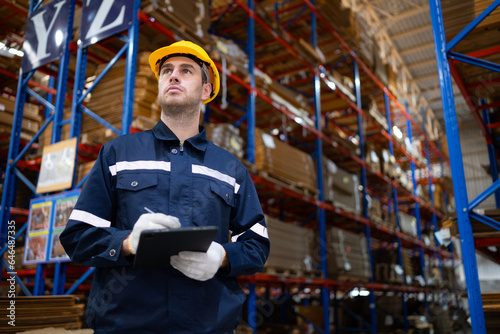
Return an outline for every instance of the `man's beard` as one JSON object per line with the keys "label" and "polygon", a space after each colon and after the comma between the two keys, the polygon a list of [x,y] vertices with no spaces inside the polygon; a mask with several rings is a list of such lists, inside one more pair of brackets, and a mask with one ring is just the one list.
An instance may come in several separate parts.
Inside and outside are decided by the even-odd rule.
{"label": "man's beard", "polygon": [[166,99],[162,100],[159,96],[159,99],[162,111],[164,113],[170,117],[184,119],[194,115],[199,111],[199,105],[201,97],[199,96],[191,96],[186,99],[180,101],[173,98],[170,102]]}

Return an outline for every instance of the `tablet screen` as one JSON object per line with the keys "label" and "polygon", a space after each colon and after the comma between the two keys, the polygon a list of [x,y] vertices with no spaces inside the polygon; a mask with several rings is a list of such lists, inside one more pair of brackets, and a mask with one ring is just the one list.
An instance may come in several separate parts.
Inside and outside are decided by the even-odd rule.
{"label": "tablet screen", "polygon": [[204,226],[202,227],[184,227],[173,229],[163,230],[146,230],[141,233],[137,250],[133,264],[134,268],[165,268],[170,266],[170,257],[177,254],[182,251],[189,251],[206,252],[218,231],[218,227],[214,226]]}

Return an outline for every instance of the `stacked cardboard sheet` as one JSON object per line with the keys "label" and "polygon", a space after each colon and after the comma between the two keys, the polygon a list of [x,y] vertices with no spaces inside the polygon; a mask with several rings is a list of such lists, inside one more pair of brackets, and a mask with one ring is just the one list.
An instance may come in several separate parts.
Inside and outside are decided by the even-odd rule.
{"label": "stacked cardboard sheet", "polygon": [[162,1],[151,0],[147,1],[143,1],[141,5],[143,11],[152,17],[161,24],[171,30],[178,33],[184,39],[190,40],[198,44],[204,44],[208,39],[208,29],[211,23],[210,16],[210,4],[208,0],[196,0],[190,1],[176,0]]}
{"label": "stacked cardboard sheet", "polygon": [[269,257],[265,265],[267,271],[288,274],[299,274],[313,271],[314,230],[304,228],[288,223],[283,222],[271,217],[266,216],[266,221],[269,237],[273,245],[272,245]]}
{"label": "stacked cardboard sheet", "polygon": [[[124,93],[126,59],[121,59],[116,63],[91,92],[89,103],[87,105],[88,109],[95,113],[119,129],[121,129]],[[133,103],[133,117],[142,116],[149,118],[157,117],[157,114],[153,112],[153,104],[155,104],[158,92],[157,87],[158,83],[148,64],[149,51],[138,54]],[[101,144],[111,139],[116,136],[110,129],[105,128],[96,121],[85,114],[82,121],[82,142],[88,144]],[[103,64],[98,67],[96,77],[102,72],[107,64]]]}
{"label": "stacked cardboard sheet", "polygon": [[256,129],[255,152],[255,162],[256,168],[269,176],[299,189],[315,194],[317,193],[316,168],[311,156],[304,152],[283,142],[259,129]]}
{"label": "stacked cardboard sheet", "polygon": [[[42,119],[39,113],[39,107],[29,103],[25,103],[22,123],[21,128],[21,139],[30,140],[33,136],[39,130]],[[0,133],[10,136],[14,118],[16,100],[1,96],[0,97]]]}
{"label": "stacked cardboard sheet", "polygon": [[332,161],[324,157],[323,160],[323,173],[324,195],[324,200],[330,202],[335,206],[360,216],[361,212],[361,208],[359,188],[359,181],[357,176],[337,167],[337,165]]}
{"label": "stacked cardboard sheet", "polygon": [[328,244],[327,248],[328,256],[328,271],[329,277],[341,280],[354,279],[358,279],[365,280],[369,279],[371,270],[369,260],[369,255],[365,236],[352,233],[336,228],[330,228],[327,233],[327,240]]}

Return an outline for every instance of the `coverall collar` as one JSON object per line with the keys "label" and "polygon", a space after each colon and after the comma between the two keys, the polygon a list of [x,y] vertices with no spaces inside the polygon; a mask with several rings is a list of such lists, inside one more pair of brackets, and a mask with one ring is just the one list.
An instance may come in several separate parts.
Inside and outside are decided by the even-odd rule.
{"label": "coverall collar", "polygon": [[[176,136],[164,122],[160,119],[157,123],[152,130],[156,138],[160,140],[173,141],[180,141]],[[186,142],[190,143],[193,147],[200,151],[205,151],[208,145],[208,141],[206,137],[206,132],[203,126],[199,125],[199,133],[196,135],[186,140]]]}

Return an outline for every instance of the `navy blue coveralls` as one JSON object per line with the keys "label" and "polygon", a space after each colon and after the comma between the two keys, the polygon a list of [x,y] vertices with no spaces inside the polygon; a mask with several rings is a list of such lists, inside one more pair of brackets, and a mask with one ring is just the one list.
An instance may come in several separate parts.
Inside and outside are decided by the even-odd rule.
{"label": "navy blue coveralls", "polygon": [[[97,334],[130,333],[231,333],[240,319],[245,296],[235,277],[261,271],[269,253],[269,241],[263,214],[254,185],[246,168],[234,156],[207,140],[205,129],[200,126],[200,133],[181,144],[173,132],[160,120],[152,130],[121,136],[103,145],[97,160],[83,189],[60,240],[72,261],[83,265],[96,267],[87,309],[87,321]],[[201,226],[214,225],[220,227],[215,241],[223,245],[231,266],[230,273],[218,272],[214,278],[204,282],[193,280],[174,269],[132,269],[132,259],[121,254],[122,242],[130,233],[139,216],[144,213],[144,207],[179,218],[182,226]]]}

